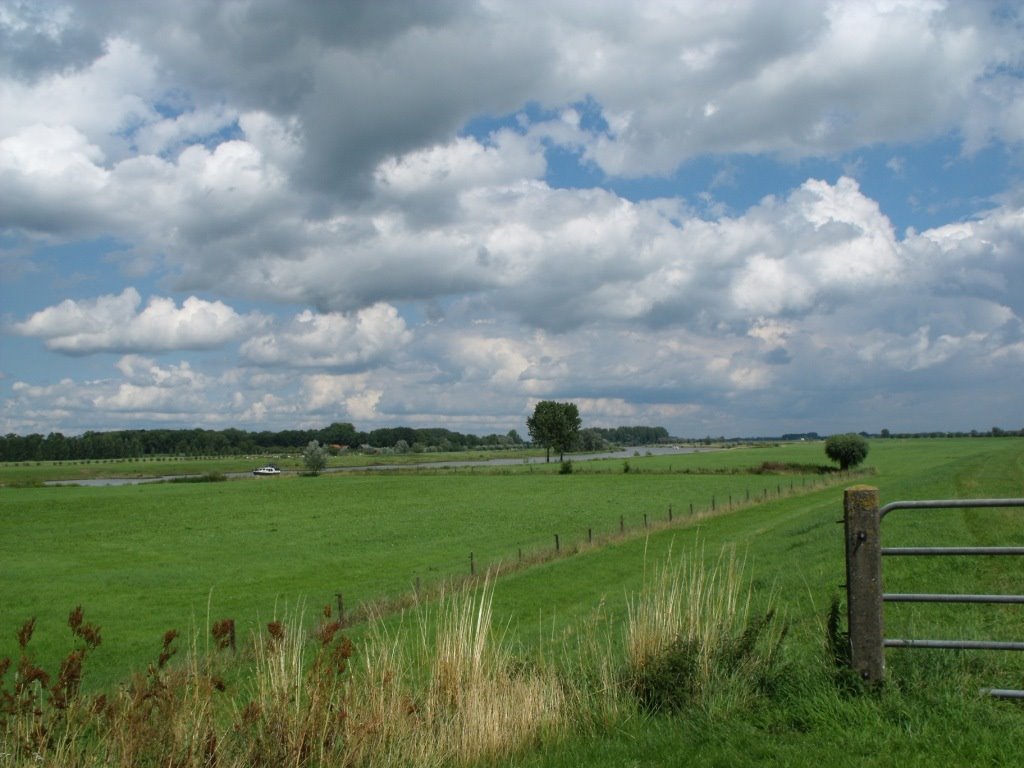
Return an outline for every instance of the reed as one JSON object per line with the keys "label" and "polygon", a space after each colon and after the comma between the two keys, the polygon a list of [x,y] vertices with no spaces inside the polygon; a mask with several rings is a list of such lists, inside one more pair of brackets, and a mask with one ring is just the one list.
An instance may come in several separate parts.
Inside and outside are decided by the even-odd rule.
{"label": "reed", "polygon": [[781,644],[786,630],[770,606],[763,614],[752,614],[750,581],[745,577],[743,564],[732,548],[726,548],[711,567],[705,566],[702,552],[683,559],[670,556],[646,577],[641,591],[628,599],[625,648],[627,683],[642,705],[651,711],[676,710],[695,705],[711,708],[725,703],[734,707],[763,690],[778,673]]}
{"label": "reed", "polygon": [[508,758],[542,736],[563,729],[568,723],[567,700],[557,674],[543,666],[525,667],[516,660],[508,643],[493,634],[492,617],[493,584],[487,582],[478,590],[453,592],[418,615],[419,627],[404,636],[417,638],[410,644],[378,623],[368,645],[371,650],[350,688],[349,710],[363,715],[359,721],[349,723],[353,735],[351,747],[359,765],[466,765]]}

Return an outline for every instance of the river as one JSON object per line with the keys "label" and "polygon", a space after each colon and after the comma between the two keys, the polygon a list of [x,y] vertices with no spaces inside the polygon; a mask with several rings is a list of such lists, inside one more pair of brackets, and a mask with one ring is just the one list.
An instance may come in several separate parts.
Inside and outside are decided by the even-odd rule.
{"label": "river", "polygon": [[[381,464],[327,468],[323,473],[393,470],[410,470],[419,469],[482,467],[545,463],[545,457],[530,457],[524,458],[500,458],[485,460],[442,460],[437,462]],[[614,451],[579,454],[571,454],[567,457],[574,462],[608,459],[625,459],[648,455],[679,455],[717,450],[708,448],[681,447],[669,445],[652,445],[626,448]],[[134,485],[200,478],[203,474],[191,474],[140,478],[101,478],[46,481],[46,486],[64,486],[69,485],[91,487]],[[224,475],[230,479],[248,479],[270,481],[255,476],[250,472],[229,472]],[[297,474],[303,470],[285,470],[282,474]]]}

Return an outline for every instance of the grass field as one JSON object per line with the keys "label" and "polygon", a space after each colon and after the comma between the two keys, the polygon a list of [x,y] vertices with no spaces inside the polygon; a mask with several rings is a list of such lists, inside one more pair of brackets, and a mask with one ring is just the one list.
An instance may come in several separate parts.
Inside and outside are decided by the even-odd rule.
{"label": "grass field", "polygon": [[[857,694],[837,680],[826,650],[825,623],[831,602],[843,594],[842,482],[825,485],[817,473],[768,475],[751,472],[765,461],[809,465],[824,463],[821,444],[794,444],[682,456],[630,458],[628,474],[621,460],[578,464],[571,475],[557,475],[557,466],[283,478],[279,480],[108,488],[7,488],[0,491],[0,559],[4,563],[0,617],[0,656],[16,654],[15,633],[28,616],[39,616],[33,645],[39,661],[52,666],[71,644],[66,614],[81,603],[88,620],[102,626],[103,642],[90,660],[86,685],[107,686],[156,658],[164,630],[174,628],[206,638],[210,621],[231,616],[244,633],[303,604],[314,610],[344,592],[346,606],[409,593],[416,578],[426,587],[468,572],[470,551],[479,571],[502,560],[553,550],[555,533],[567,555],[501,576],[494,589],[493,616],[522,658],[571,655],[597,634],[618,642],[631,595],[642,588],[646,574],[670,552],[715,562],[724,548],[735,550],[750,580],[754,613],[772,603],[789,628],[782,651],[791,674],[772,696],[741,706],[702,706],[681,715],[629,717],[587,734],[548,740],[516,759],[523,765],[753,765],[765,762],[798,765],[1014,764],[1024,737],[1024,707],[979,698],[979,686],[1024,687],[1024,663],[1010,654],[889,651],[890,686],[883,695]],[[1009,439],[874,441],[867,463],[884,499],[1024,496],[1024,441]],[[887,544],[1024,544],[1024,510],[893,513],[884,524]],[[1023,592],[1021,563],[996,557],[988,562],[899,562],[886,569],[887,589],[913,591]],[[889,607],[886,634],[1024,639],[1024,615],[1019,608]],[[584,546],[590,530],[601,546]],[[634,535],[617,537],[622,522]]]}
{"label": "grass field", "polygon": [[[557,475],[558,464],[386,474],[338,474],[211,483],[96,487],[11,488],[0,491],[0,557],[5,563],[0,620],[0,655],[13,653],[14,629],[30,616],[38,616],[38,653],[52,662],[64,651],[66,613],[79,604],[104,630],[106,641],[95,657],[95,679],[108,683],[151,659],[165,630],[204,626],[211,620],[232,616],[244,627],[256,626],[286,605],[335,603],[340,592],[348,607],[410,591],[418,578],[423,587],[470,572],[470,555],[480,573],[495,562],[555,549],[555,534],[566,550],[595,536],[599,541],[621,531],[667,521],[670,504],[675,522],[709,511],[713,500],[718,512],[765,495],[799,493],[823,481],[818,475],[775,476],[730,474],[763,461],[770,453],[764,450],[632,458],[628,475],[621,460],[580,463],[574,475]],[[770,454],[791,461],[820,457],[798,448],[779,448]],[[687,468],[712,474],[682,474]]]}

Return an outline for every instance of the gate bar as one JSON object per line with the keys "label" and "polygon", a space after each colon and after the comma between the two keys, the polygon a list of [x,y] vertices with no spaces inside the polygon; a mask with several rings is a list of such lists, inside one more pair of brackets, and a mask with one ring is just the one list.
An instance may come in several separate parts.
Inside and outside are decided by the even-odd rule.
{"label": "gate bar", "polygon": [[949,555],[1009,555],[1024,556],[1024,547],[882,547],[880,553],[884,556]]}
{"label": "gate bar", "polygon": [[992,594],[988,595],[974,594],[942,594],[916,593],[886,593],[881,597],[886,602],[923,602],[946,603],[975,603],[998,604],[1024,604],[1024,595]]}
{"label": "gate bar", "polygon": [[883,517],[891,511],[898,509],[927,509],[950,508],[1015,507],[1024,507],[1024,498],[1008,498],[1006,499],[975,499],[931,500],[897,501],[884,505],[879,511],[879,518]]}
{"label": "gate bar", "polygon": [[908,648],[983,650],[1024,651],[1024,642],[977,641],[963,640],[924,640],[902,639],[885,639],[883,643],[885,647]]}
{"label": "gate bar", "polygon": [[994,697],[1001,698],[1024,699],[1024,690],[1006,689],[994,689],[982,689],[982,693]]}

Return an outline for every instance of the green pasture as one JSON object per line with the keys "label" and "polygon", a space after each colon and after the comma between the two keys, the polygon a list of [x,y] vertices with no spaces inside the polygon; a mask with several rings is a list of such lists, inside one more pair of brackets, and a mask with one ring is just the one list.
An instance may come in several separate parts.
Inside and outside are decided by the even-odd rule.
{"label": "green pasture", "polygon": [[[495,613],[523,617],[534,611],[533,631],[541,644],[554,640],[569,647],[585,633],[618,631],[627,595],[641,588],[640,572],[669,551],[712,558],[731,546],[745,558],[757,608],[772,603],[789,626],[784,657],[787,673],[781,685],[759,705],[724,712],[702,707],[673,716],[640,717],[533,751],[517,764],[528,766],[749,765],[834,766],[1020,765],[1024,730],[1024,709],[1019,702],[990,699],[979,692],[986,687],[1024,688],[1024,653],[887,650],[887,686],[879,693],[862,690],[836,667],[826,642],[827,617],[832,601],[843,596],[844,567],[841,518],[841,491],[838,487],[748,508],[687,528],[618,544],[602,552],[559,561],[505,578],[496,593]],[[883,502],[901,499],[1024,497],[1024,441],[928,441],[873,442],[869,461],[878,472],[867,481],[880,488]],[[1024,509],[894,511],[883,521],[883,539],[890,545],[1019,545],[1024,543]],[[1024,567],[1017,558],[886,558],[884,570],[886,591],[1024,593]],[[1020,606],[888,605],[885,610],[886,635],[918,638],[1024,640],[1024,612]],[[539,610],[534,595],[545,594],[549,609]]]}
{"label": "green pasture", "polygon": [[[230,616],[244,628],[255,627],[300,604],[314,611],[342,594],[348,611],[365,602],[409,594],[418,579],[424,589],[469,573],[471,553],[478,574],[497,563],[553,551],[556,533],[564,555],[582,546],[581,553],[540,564],[503,578],[495,595],[496,614],[528,645],[576,632],[599,606],[614,614],[640,580],[645,564],[673,548],[716,556],[724,545],[734,546],[745,559],[758,591],[775,594],[796,623],[815,633],[843,579],[840,515],[843,480],[817,474],[812,465],[826,464],[821,443],[796,443],[697,453],[575,463],[573,475],[558,475],[559,464],[322,475],[213,483],[98,487],[3,488],[0,492],[0,560],[3,564],[0,609],[0,656],[16,654],[15,632],[27,618],[38,616],[33,647],[40,662],[53,664],[67,649],[71,637],[64,623],[72,607],[83,605],[87,619],[102,626],[103,644],[91,661],[89,682],[106,685],[153,660],[163,632],[172,628],[203,637],[210,622]],[[1021,494],[1022,443],[1009,439],[874,441],[868,458],[869,482],[880,487],[884,498]],[[1011,513],[946,513],[949,520],[940,527],[919,515],[892,521],[893,537],[921,533],[973,543],[994,532],[1020,538]],[[764,461],[807,466],[801,474],[753,473]],[[1006,580],[997,563],[980,568],[986,580]],[[959,578],[957,570],[932,568],[924,576]],[[1005,610],[985,623],[1015,621]],[[914,627],[930,620],[909,612]],[[617,540],[623,526],[634,538]],[[600,546],[584,547],[591,535]]]}
{"label": "green pasture", "polygon": [[409,593],[417,579],[426,590],[446,579],[470,574],[471,563],[479,573],[495,563],[554,551],[556,533],[560,549],[642,528],[667,523],[671,505],[675,524],[691,516],[723,511],[764,494],[799,493],[823,481],[819,476],[768,476],[719,473],[717,467],[743,468],[743,453],[735,453],[724,466],[722,458],[709,453],[688,458],[692,469],[713,456],[713,474],[669,473],[666,458],[631,458],[631,472],[625,473],[621,462],[580,463],[574,475],[557,475],[557,464],[424,472],[352,473],[242,480],[218,483],[85,487],[8,488],[0,491],[0,560],[5,562],[0,609],[0,654],[12,654],[16,629],[30,616],[38,616],[35,646],[42,660],[54,660],[66,650],[65,617],[77,605],[83,605],[87,618],[103,628],[104,641],[95,658],[93,672],[99,680],[113,680],[150,660],[164,631],[206,627],[209,621],[230,617],[244,626],[257,626],[288,606],[336,604],[339,592],[349,610],[366,601]]}
{"label": "green pasture", "polygon": [[[645,563],[656,562],[668,553],[698,553],[707,560],[717,558],[724,548],[733,548],[745,560],[759,597],[772,597],[797,626],[819,634],[832,600],[844,595],[845,570],[841,519],[843,487],[858,481],[879,487],[882,500],[989,497],[1024,497],[1024,440],[938,440],[874,441],[867,463],[872,474],[815,490],[812,479],[795,481],[796,492],[787,495],[786,475],[680,475],[681,482],[720,480],[723,488],[768,488],[769,502],[742,505],[730,513],[621,542],[613,542],[601,551],[551,563],[505,578],[495,595],[496,614],[505,600],[509,616],[539,615],[535,594],[549,594],[547,622],[568,628],[599,605],[604,608],[624,606],[626,593],[639,587]],[[899,511],[886,516],[882,531],[887,545],[971,546],[1024,544],[1024,509]],[[886,587],[888,591],[1024,593],[1024,565],[1012,558],[969,559],[892,558],[885,561]],[[941,631],[973,630],[980,638],[1013,640],[1024,638],[1024,613],[1019,606],[902,605],[887,607],[887,628],[892,636],[943,637]],[[795,444],[708,454],[694,461],[710,472],[760,464],[762,460],[810,463],[822,447]],[[647,468],[666,463],[667,457],[657,457],[640,464]],[[773,497],[781,484],[782,498]]]}

